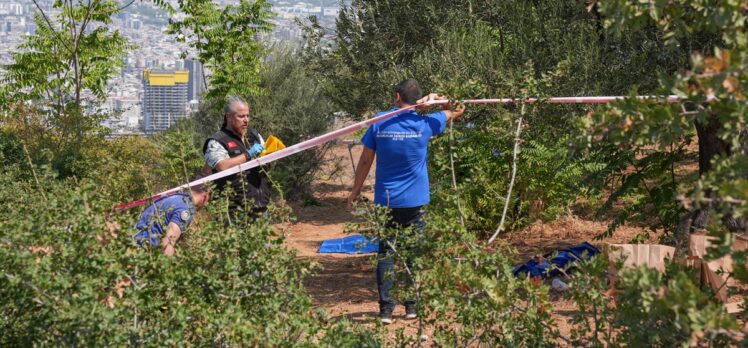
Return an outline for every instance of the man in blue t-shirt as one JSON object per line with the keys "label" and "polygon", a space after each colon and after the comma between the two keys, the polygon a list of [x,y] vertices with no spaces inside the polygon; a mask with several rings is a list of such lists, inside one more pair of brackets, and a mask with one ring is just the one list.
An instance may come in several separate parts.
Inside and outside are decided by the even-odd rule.
{"label": "man in blue t-shirt", "polygon": [[[362,141],[364,148],[357,167],[353,189],[348,198],[349,205],[356,201],[373,162],[376,157],[375,204],[390,208],[388,227],[405,228],[412,226],[419,232],[424,226],[423,216],[424,212],[423,208],[430,200],[428,171],[427,173],[429,139],[443,133],[448,123],[462,115],[465,107],[461,105],[452,112],[446,103],[444,110],[425,115],[419,114],[414,110],[407,111],[372,125],[363,136]],[[377,276],[381,321],[386,324],[391,323],[395,302],[389,294],[393,284],[390,274],[394,266],[392,245],[395,241],[381,239],[377,269]],[[422,90],[414,79],[406,79],[395,87],[395,107],[387,112],[423,103],[430,100],[445,100],[433,93],[421,99]],[[417,317],[416,305],[414,301],[405,301],[406,319],[412,319]]]}
{"label": "man in blue t-shirt", "polygon": [[206,185],[198,185],[190,188],[189,193],[181,192],[155,200],[140,216],[136,226],[138,233],[134,235],[138,245],[149,244],[154,247],[161,246],[166,256],[173,256],[175,244],[192,221],[197,210],[202,209],[210,197]]}

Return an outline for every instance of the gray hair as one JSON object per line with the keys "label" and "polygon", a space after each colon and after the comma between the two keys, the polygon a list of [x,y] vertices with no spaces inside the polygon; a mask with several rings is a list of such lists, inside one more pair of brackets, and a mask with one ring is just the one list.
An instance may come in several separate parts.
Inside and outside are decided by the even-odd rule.
{"label": "gray hair", "polygon": [[245,100],[245,99],[239,96],[233,95],[235,96],[228,96],[226,99],[226,103],[225,103],[223,112],[225,116],[226,115],[232,112],[233,112],[232,107],[236,104],[240,103],[244,105],[248,106],[248,104]]}

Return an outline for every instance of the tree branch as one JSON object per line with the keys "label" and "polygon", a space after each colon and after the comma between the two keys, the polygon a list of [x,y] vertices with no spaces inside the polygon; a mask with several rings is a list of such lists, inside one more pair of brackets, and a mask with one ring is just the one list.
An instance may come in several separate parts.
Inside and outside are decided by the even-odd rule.
{"label": "tree branch", "polygon": [[112,13],[117,13],[127,8],[132,5],[135,1],[136,0],[131,0],[130,2],[123,6],[111,12]]}
{"label": "tree branch", "polygon": [[518,121],[517,128],[515,135],[515,140],[513,154],[512,173],[510,182],[500,223],[496,231],[488,241],[487,244],[491,244],[496,238],[502,230],[504,225],[510,200],[513,187],[515,182],[517,167],[517,155],[519,151],[520,138],[522,126],[522,121],[525,114],[526,105],[523,101],[521,108],[520,116]]}
{"label": "tree branch", "polygon": [[33,165],[29,152],[26,147],[25,143],[22,142],[22,147],[26,156],[28,163],[34,178],[40,193],[46,203],[47,199],[43,186],[40,183]]}
{"label": "tree branch", "polygon": [[[77,34],[74,38],[74,55],[73,53],[75,72],[76,73],[75,80],[76,85],[75,87],[76,91],[75,92],[76,107],[80,107],[80,96],[82,88],[82,82],[83,76],[82,71],[80,67],[80,59],[79,55],[80,41],[84,33],[85,29],[90,21],[91,12],[92,4],[91,0],[88,0],[86,8],[86,13],[83,20],[80,24],[80,29]],[[71,11],[71,16],[74,22],[74,17]]]}
{"label": "tree branch", "polygon": [[464,214],[460,202],[460,198],[456,181],[456,177],[454,165],[453,146],[453,119],[449,124],[449,153],[452,182],[453,189],[455,193],[455,197],[461,225],[464,229],[465,227]]}
{"label": "tree branch", "polygon": [[67,51],[72,53],[69,47],[59,35],[59,33],[52,24],[46,14],[40,6],[37,1],[38,0],[32,0],[50,29],[51,30],[56,33],[55,37]]}

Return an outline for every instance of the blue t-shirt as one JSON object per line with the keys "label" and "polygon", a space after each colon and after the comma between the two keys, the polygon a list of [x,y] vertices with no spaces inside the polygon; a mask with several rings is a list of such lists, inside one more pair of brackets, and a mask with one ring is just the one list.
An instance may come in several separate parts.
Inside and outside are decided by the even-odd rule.
{"label": "blue t-shirt", "polygon": [[141,246],[145,243],[158,246],[165,233],[168,228],[169,223],[173,222],[179,226],[182,232],[186,231],[187,226],[191,223],[196,210],[192,202],[190,195],[183,193],[178,193],[173,195],[158,199],[148,206],[140,216],[139,220],[136,226],[138,232],[134,237],[137,241],[138,245]]}
{"label": "blue t-shirt", "polygon": [[[444,132],[446,128],[447,115],[442,111],[426,115],[421,115],[411,110],[371,125],[362,138],[362,142],[366,147],[375,151],[376,159],[375,204],[396,208],[411,208],[427,204],[430,200],[429,183],[427,168],[428,146],[430,138]],[[394,108],[385,112],[398,110]]]}

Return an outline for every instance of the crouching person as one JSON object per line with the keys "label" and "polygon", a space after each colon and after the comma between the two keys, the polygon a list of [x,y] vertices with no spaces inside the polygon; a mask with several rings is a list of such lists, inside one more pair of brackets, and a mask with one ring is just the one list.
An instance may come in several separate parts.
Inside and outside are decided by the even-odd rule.
{"label": "crouching person", "polygon": [[136,226],[137,232],[134,237],[140,247],[147,243],[154,247],[161,247],[166,256],[173,256],[176,243],[193,220],[196,212],[204,207],[209,198],[209,194],[206,183],[192,187],[188,190],[155,200],[141,215]]}

